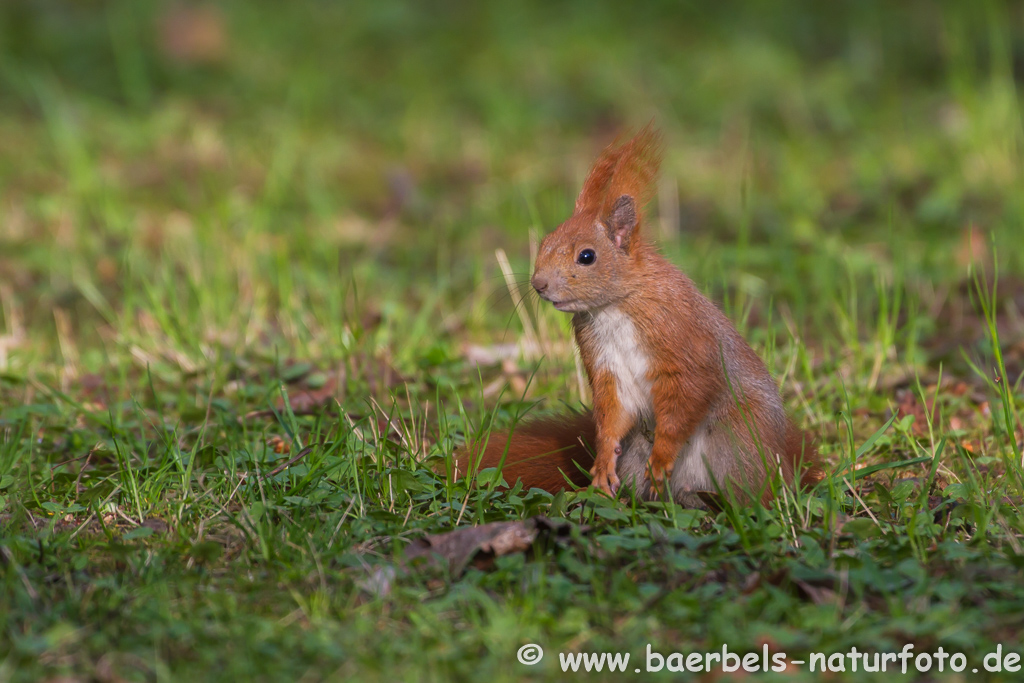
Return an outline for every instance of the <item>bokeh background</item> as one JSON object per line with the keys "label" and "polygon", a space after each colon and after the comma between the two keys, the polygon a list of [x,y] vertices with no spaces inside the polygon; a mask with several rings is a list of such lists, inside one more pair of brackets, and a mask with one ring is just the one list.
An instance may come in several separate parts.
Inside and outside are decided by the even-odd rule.
{"label": "bokeh background", "polygon": [[174,3],[85,0],[6,0],[0,9],[0,276],[5,338],[0,365],[23,372],[39,363],[81,363],[93,370],[109,360],[102,336],[154,349],[158,336],[197,365],[204,345],[287,347],[286,355],[338,356],[365,342],[409,372],[425,357],[450,358],[467,339],[490,344],[520,330],[493,252],[503,247],[519,280],[529,269],[529,234],[543,234],[566,216],[588,163],[616,135],[653,120],[665,131],[668,151],[652,224],[666,251],[736,316],[785,329],[769,302],[782,303],[796,328],[823,344],[849,344],[878,312],[879,291],[909,290],[915,305],[931,312],[908,329],[915,338],[937,334],[935,319],[975,255],[991,260],[991,236],[1004,269],[1020,271],[1021,192],[1019,80],[1024,62],[1019,4],[906,2],[535,3],[269,2]]}

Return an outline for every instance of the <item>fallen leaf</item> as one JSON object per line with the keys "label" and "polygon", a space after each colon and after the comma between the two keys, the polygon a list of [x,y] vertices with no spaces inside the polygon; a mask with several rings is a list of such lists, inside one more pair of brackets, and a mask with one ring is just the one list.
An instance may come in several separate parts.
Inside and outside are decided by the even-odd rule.
{"label": "fallen leaf", "polygon": [[538,531],[532,521],[518,521],[495,522],[479,526],[462,528],[441,535],[429,535],[412,544],[406,552],[406,558],[411,560],[423,556],[436,555],[447,561],[452,574],[460,575],[470,560],[479,554],[488,555],[492,558],[526,550],[531,547]]}
{"label": "fallen leaf", "polygon": [[789,569],[780,569],[762,578],[766,582],[777,587],[784,587],[789,586],[795,588],[798,595],[816,604],[834,604],[837,600],[837,595],[834,590],[836,583],[835,576],[825,574],[812,578],[799,578],[792,575]]}
{"label": "fallen leaf", "polygon": [[[297,413],[307,413],[329,404],[333,398],[337,396],[339,388],[344,382],[344,370],[326,373],[310,372],[307,377],[315,379],[313,387],[308,383],[303,383],[287,387],[288,402],[292,410]],[[279,395],[274,402],[278,410],[284,410],[284,399]]]}
{"label": "fallen leaf", "polygon": [[152,529],[155,533],[163,533],[168,531],[169,527],[168,523],[162,519],[155,517],[148,517],[141,526]]}
{"label": "fallen leaf", "polygon": [[835,604],[838,600],[837,595],[831,588],[820,586],[816,586],[808,582],[800,580],[794,580],[794,584],[798,587],[801,593],[817,605],[830,604]]}
{"label": "fallen leaf", "polygon": [[281,437],[276,435],[271,437],[267,441],[267,446],[271,448],[275,453],[280,454],[290,452],[290,445]]}
{"label": "fallen leaf", "polygon": [[160,17],[158,28],[158,46],[165,56],[175,61],[185,64],[213,64],[223,61],[227,54],[228,41],[226,25],[222,13],[214,6],[194,6],[178,5],[170,8]]}
{"label": "fallen leaf", "polygon": [[929,418],[932,425],[936,425],[937,413],[933,400],[926,398],[926,404],[922,405],[913,391],[908,389],[904,389],[896,391],[897,409],[898,415],[902,418],[908,415],[913,415],[915,419],[912,425],[912,431],[917,436],[928,436]]}
{"label": "fallen leaf", "polygon": [[761,585],[761,576],[759,572],[755,571],[747,575],[742,584],[741,589],[742,594],[749,595],[759,588]]}
{"label": "fallen leaf", "polygon": [[553,532],[557,535],[567,535],[572,527],[571,523],[554,521],[542,516],[538,516],[531,519],[489,523],[480,526],[459,528],[443,534],[429,535],[417,540],[406,549],[404,558],[408,561],[423,557],[437,557],[446,562],[452,574],[456,576],[461,574],[471,561],[482,567],[487,567],[494,558],[528,550],[533,546],[540,532]]}

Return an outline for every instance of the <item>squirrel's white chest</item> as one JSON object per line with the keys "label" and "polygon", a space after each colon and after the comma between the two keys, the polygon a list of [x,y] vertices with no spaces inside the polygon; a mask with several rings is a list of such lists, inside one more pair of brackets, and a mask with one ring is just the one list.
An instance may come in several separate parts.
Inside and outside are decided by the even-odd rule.
{"label": "squirrel's white chest", "polygon": [[595,354],[595,369],[608,371],[614,376],[619,402],[627,413],[638,417],[650,415],[652,411],[651,383],[648,377],[649,361],[646,351],[640,344],[636,328],[630,317],[616,308],[610,306],[593,314],[590,328],[591,340]]}

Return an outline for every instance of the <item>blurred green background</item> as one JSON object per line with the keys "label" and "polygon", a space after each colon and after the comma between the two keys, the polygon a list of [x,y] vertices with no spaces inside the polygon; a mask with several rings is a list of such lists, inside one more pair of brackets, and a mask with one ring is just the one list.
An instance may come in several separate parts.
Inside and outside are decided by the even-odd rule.
{"label": "blurred green background", "polygon": [[615,135],[653,119],[667,134],[665,178],[652,212],[665,250],[731,310],[766,313],[772,300],[784,303],[797,325],[825,343],[833,341],[837,300],[852,324],[878,307],[873,286],[907,287],[933,313],[947,303],[940,281],[963,280],[972,244],[986,253],[993,234],[1004,269],[1021,270],[1020,120],[1018,92],[1024,23],[1019,4],[906,2],[546,3],[255,2],[191,3],[7,0],[0,9],[0,264],[5,330],[21,325],[23,342],[8,342],[5,363],[20,370],[61,358],[52,309],[61,308],[90,370],[101,365],[102,327],[113,326],[121,337],[144,333],[138,317],[159,308],[157,324],[191,356],[205,335],[226,341],[242,327],[287,345],[295,354],[336,355],[362,331],[361,318],[384,316],[373,344],[389,348],[406,366],[436,343],[493,336],[512,311],[492,255],[495,246],[509,250],[517,274],[528,272],[528,231],[544,234],[566,216],[587,164]]}

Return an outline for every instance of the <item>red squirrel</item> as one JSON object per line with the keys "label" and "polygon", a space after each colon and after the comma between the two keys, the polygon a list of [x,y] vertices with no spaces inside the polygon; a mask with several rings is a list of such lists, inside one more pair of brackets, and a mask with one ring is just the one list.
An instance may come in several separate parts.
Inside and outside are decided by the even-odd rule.
{"label": "red squirrel", "polygon": [[528,422],[514,428],[512,434],[490,434],[482,454],[471,445],[459,459],[470,459],[472,469],[502,466],[504,480],[553,491],[589,483],[583,471],[591,473],[590,485],[613,496],[624,482],[643,498],[652,499],[667,490],[678,504],[704,508],[699,494],[730,491],[742,500],[771,500],[766,474],[779,472],[788,484],[802,465],[808,467],[804,482],[817,478],[813,446],[790,420],[768,368],[719,309],[687,277],[660,254],[645,233],[643,208],[653,193],[660,164],[660,136],[650,124],[625,143],[605,148],[588,174],[570,217],[541,242],[531,283],[536,292],[558,310],[572,313],[573,331],[592,390],[593,413]]}

